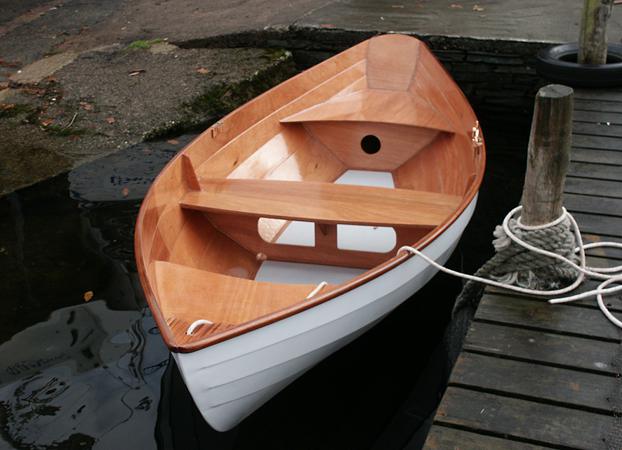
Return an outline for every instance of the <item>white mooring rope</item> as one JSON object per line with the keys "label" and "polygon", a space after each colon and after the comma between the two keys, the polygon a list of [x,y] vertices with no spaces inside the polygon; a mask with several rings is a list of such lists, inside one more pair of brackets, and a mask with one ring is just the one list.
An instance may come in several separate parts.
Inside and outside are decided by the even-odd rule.
{"label": "white mooring rope", "polygon": [[321,281],[306,297],[306,299],[309,299],[313,297],[323,289],[328,283],[325,281]]}
{"label": "white mooring rope", "polygon": [[193,323],[189,325],[186,331],[186,335],[192,335],[196,329],[197,328],[202,325],[213,325],[213,322],[210,321],[205,319],[198,319],[193,322]]}
{"label": "white mooring rope", "polygon": [[447,274],[513,291],[536,296],[559,296],[573,291],[583,283],[586,276],[603,281],[596,289],[582,293],[548,300],[550,304],[564,303],[595,296],[599,307],[605,316],[615,325],[622,328],[622,322],[609,311],[603,300],[603,295],[608,295],[622,291],[622,285],[606,288],[612,283],[622,283],[622,266],[607,268],[589,267],[586,263],[585,251],[592,248],[603,247],[610,247],[622,249],[622,243],[608,242],[600,242],[588,244],[584,244],[577,222],[571,214],[564,208],[561,216],[553,222],[537,226],[529,226],[521,224],[519,216],[516,220],[518,227],[524,230],[534,230],[543,229],[557,225],[568,218],[573,227],[577,245],[574,252],[579,254],[579,264],[561,255],[534,246],[520,239],[510,228],[509,223],[523,207],[519,206],[509,212],[504,219],[502,225],[503,230],[508,237],[518,245],[534,253],[556,259],[569,265],[577,270],[577,276],[574,282],[565,288],[550,290],[531,289],[460,272],[444,267],[414,247],[408,246],[401,247],[398,252],[406,251],[421,257],[428,263]]}

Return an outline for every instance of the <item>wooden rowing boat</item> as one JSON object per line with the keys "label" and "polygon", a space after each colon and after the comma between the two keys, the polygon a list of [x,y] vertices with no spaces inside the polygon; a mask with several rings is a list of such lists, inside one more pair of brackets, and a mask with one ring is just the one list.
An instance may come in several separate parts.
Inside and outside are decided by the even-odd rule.
{"label": "wooden rowing boat", "polygon": [[230,429],[306,370],[365,331],[420,288],[437,272],[420,258],[397,250],[404,245],[415,246],[442,264],[448,259],[472,214],[485,165],[484,145],[477,120],[465,97],[424,44],[412,37],[386,34],[366,41],[292,78],[246,104],[204,132],[173,159],[156,179],[144,200],[136,223],[135,254],[143,289],[164,340],[170,348],[192,396],[207,422],[218,430]]}

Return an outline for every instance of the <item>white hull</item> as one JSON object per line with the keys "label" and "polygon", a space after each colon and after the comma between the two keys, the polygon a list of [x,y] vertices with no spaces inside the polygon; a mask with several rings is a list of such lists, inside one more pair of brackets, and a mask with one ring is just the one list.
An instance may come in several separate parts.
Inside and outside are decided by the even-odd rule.
{"label": "white hull", "polygon": [[[230,430],[282,389],[320,361],[354,339],[372,326],[426,284],[436,274],[436,269],[430,266],[420,257],[413,257],[392,270],[338,297],[285,319],[192,353],[174,353],[175,359],[186,384],[198,408],[207,422],[217,431]],[[473,213],[477,198],[476,196],[453,224],[442,234],[424,249],[424,253],[442,264],[449,258]]]}

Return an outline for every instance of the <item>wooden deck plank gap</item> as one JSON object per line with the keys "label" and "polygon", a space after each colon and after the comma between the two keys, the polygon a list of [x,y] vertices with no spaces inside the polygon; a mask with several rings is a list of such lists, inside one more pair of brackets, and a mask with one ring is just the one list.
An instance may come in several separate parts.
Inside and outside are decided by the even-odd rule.
{"label": "wooden deck plank gap", "polygon": [[[510,298],[520,298],[521,301],[539,302],[546,303],[549,297],[545,298],[541,297],[524,295],[516,295],[516,293],[499,289],[491,290],[487,290],[487,294],[490,295],[500,296]],[[547,304],[550,308],[561,307],[574,307],[600,311],[595,299],[586,299],[589,303],[582,302],[581,300],[557,305]],[[611,303],[606,306],[613,312],[622,312],[622,304],[618,305]],[[581,292],[578,288],[577,293]],[[611,298],[619,298],[619,296]]]}
{"label": "wooden deck plank gap", "polygon": [[465,345],[462,351],[468,353],[476,354],[501,359],[528,363],[550,367],[570,370],[597,375],[606,376],[617,379],[618,375],[615,373],[597,369],[586,368],[574,366],[568,364],[564,364],[546,361],[532,359],[525,357],[506,355],[476,348],[475,346]]}
{"label": "wooden deck plank gap", "polygon": [[474,384],[467,384],[449,381],[448,386],[494,395],[498,397],[517,399],[539,404],[555,406],[598,414],[609,417],[615,417],[616,413],[615,411],[599,408],[594,408],[589,406],[581,405],[549,399],[544,399],[537,397],[524,394],[519,394],[506,391],[482,387]]}
{"label": "wooden deck plank gap", "polygon": [[[574,337],[600,342],[604,342],[618,344],[622,342],[619,338],[614,338],[600,337],[584,333],[576,332],[564,331],[553,328],[548,328],[532,325],[519,324],[508,321],[495,320],[475,317],[473,322],[495,325],[524,330],[543,332],[549,334],[553,334],[561,336]],[[608,326],[609,324],[603,319],[603,326]],[[559,307],[561,305],[555,305]],[[552,307],[556,306],[550,305]]]}
{"label": "wooden deck plank gap", "polygon": [[502,433],[496,433],[492,431],[475,428],[443,421],[444,420],[436,419],[432,423],[435,425],[453,429],[477,434],[485,436],[500,438],[507,441],[538,446],[558,450],[582,450],[578,447],[573,447],[569,446],[557,445],[542,441],[514,436]]}

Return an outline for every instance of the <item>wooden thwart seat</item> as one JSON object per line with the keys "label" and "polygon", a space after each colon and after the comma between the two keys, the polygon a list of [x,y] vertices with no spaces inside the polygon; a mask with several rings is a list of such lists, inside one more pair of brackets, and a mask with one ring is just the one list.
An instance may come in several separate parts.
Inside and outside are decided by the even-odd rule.
{"label": "wooden thwart seat", "polygon": [[298,182],[275,180],[231,179],[218,179],[214,180],[201,181],[201,190],[191,191],[184,195],[180,202],[181,207],[205,212],[314,222],[326,224],[346,224],[401,227],[436,227],[445,221],[449,215],[453,213],[463,200],[460,196],[412,190],[313,182]]}
{"label": "wooden thwart seat", "polygon": [[[281,284],[256,281],[234,277],[164,261],[154,261],[154,270],[159,306],[165,318],[170,322],[189,324],[199,319],[207,319],[215,324],[214,330],[243,323],[303,301],[317,286],[310,284]],[[327,285],[326,290],[332,288]]]}

